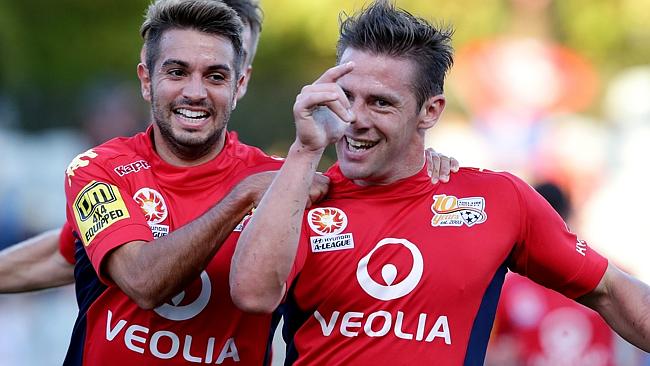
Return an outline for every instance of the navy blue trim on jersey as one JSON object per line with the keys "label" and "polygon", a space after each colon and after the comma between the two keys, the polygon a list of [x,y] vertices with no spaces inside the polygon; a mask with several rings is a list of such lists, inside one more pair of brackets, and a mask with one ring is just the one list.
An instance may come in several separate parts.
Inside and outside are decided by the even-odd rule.
{"label": "navy blue trim on jersey", "polygon": [[269,334],[267,340],[267,345],[264,357],[263,366],[271,366],[273,357],[273,341],[275,332],[282,317],[283,316],[282,305],[281,305],[272,313]]}
{"label": "navy blue trim on jersey", "polygon": [[74,231],[75,241],[75,267],[74,271],[75,281],[75,289],[79,312],[72,332],[70,344],[64,361],[62,366],[79,366],[83,365],[83,357],[86,341],[86,318],[87,312],[90,307],[95,301],[107,288],[99,279],[94,269],[83,245],[77,233]]}
{"label": "navy blue trim on jersey", "polygon": [[282,306],[282,310],[284,318],[283,334],[283,338],[286,344],[285,366],[291,366],[298,358],[298,353],[296,349],[294,340],[295,334],[300,328],[310,317],[311,313],[301,310],[298,305],[293,294],[293,290],[298,280],[299,275],[293,282],[293,284],[288,293],[287,299]]}
{"label": "navy blue trim on jersey", "polygon": [[487,346],[494,321],[497,306],[499,299],[507,268],[505,263],[498,268],[485,292],[471,330],[465,358],[463,366],[483,366]]}

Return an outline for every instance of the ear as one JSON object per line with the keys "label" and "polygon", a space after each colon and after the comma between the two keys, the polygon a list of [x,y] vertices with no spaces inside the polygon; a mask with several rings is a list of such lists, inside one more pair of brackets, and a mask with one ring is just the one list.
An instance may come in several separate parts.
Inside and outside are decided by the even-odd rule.
{"label": "ear", "polygon": [[148,68],[144,63],[139,63],[137,67],[137,74],[140,81],[141,87],[141,93],[143,97],[146,101],[151,102],[151,81]]}
{"label": "ear", "polygon": [[243,80],[240,80],[238,88],[237,98],[235,99],[239,100],[243,98],[247,91],[247,87],[251,77],[252,71],[253,69],[251,65],[248,65],[245,70],[242,76]]}
{"label": "ear", "polygon": [[444,109],[446,104],[446,101],[444,95],[441,94],[431,97],[424,102],[419,113],[418,129],[426,130],[432,127],[436,124]]}
{"label": "ear", "polygon": [[250,75],[252,70],[252,66],[248,66],[247,70],[240,76],[235,87],[235,94],[234,99],[232,105],[232,111],[236,108],[238,102],[245,94],[247,90],[247,86]]}

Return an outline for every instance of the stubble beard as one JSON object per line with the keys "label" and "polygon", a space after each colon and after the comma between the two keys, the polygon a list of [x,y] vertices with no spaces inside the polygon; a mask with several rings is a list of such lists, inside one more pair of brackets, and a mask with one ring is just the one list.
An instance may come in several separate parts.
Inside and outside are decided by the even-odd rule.
{"label": "stubble beard", "polygon": [[[225,131],[230,115],[230,107],[225,108],[221,119],[224,123],[208,135],[204,137],[188,135],[180,136],[174,132],[171,123],[175,103],[171,103],[167,105],[160,105],[154,96],[152,90],[152,113],[154,121],[158,127],[165,144],[177,157],[187,161],[196,160],[212,152],[215,147],[221,139]],[[220,117],[211,105],[208,109],[211,111],[211,118],[215,119]]]}

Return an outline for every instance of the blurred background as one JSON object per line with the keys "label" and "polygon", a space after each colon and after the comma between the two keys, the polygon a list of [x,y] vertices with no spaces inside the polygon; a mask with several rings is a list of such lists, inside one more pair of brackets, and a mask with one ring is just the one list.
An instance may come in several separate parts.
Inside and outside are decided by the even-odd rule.
{"label": "blurred background", "polygon": [[[650,283],[649,249],[644,210],[650,206],[650,197],[644,190],[650,164],[650,0],[462,0],[397,0],[396,4],[422,17],[454,26],[455,64],[446,84],[447,108],[439,124],[430,131],[426,143],[440,152],[456,157],[462,165],[513,171],[531,184],[549,182],[557,186],[572,201],[571,228],[606,256],[644,281]],[[0,215],[0,249],[47,229],[59,227],[64,220],[63,172],[69,161],[81,151],[117,135],[128,135],[143,129],[149,123],[147,106],[140,96],[135,72],[141,43],[138,31],[148,0],[62,0],[54,2],[38,0],[0,0]],[[294,137],[291,107],[300,88],[333,64],[339,12],[360,9],[364,1],[324,0],[262,0],[265,18],[250,89],[231,118],[230,129],[238,131],[242,141],[283,156]],[[0,296],[0,365],[60,365],[76,312],[72,287],[30,294]],[[323,169],[335,159],[330,150]],[[601,365],[592,361],[580,365]]]}

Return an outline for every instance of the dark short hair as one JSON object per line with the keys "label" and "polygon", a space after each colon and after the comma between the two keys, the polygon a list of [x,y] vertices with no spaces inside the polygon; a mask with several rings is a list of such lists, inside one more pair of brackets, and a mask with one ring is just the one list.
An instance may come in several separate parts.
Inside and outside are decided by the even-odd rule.
{"label": "dark short hair", "polygon": [[413,82],[413,91],[420,107],[427,98],[443,93],[444,79],[453,62],[453,49],[451,45],[451,38],[454,30],[450,27],[435,27],[425,20],[415,16],[404,10],[396,7],[389,0],[377,0],[351,17],[343,12],[340,17],[340,35],[337,45],[337,62],[340,62],[343,53],[348,47],[374,54],[409,59],[417,69]]}
{"label": "dark short hair", "polygon": [[170,29],[191,29],[209,34],[223,36],[231,41],[235,53],[234,66],[234,72],[239,76],[244,55],[241,33],[243,29],[243,24],[235,11],[221,1],[207,0],[157,0],[148,7],[140,32],[145,42],[146,63],[151,74],[160,52],[160,41],[164,32]]}
{"label": "dark short hair", "polygon": [[253,43],[252,49],[247,49],[248,45],[244,45],[245,52],[250,52],[248,59],[249,64],[244,66],[249,66],[251,65],[256,52],[257,45],[262,28],[263,16],[263,12],[257,0],[223,0],[224,3],[232,8],[239,16],[245,25],[249,26]]}

